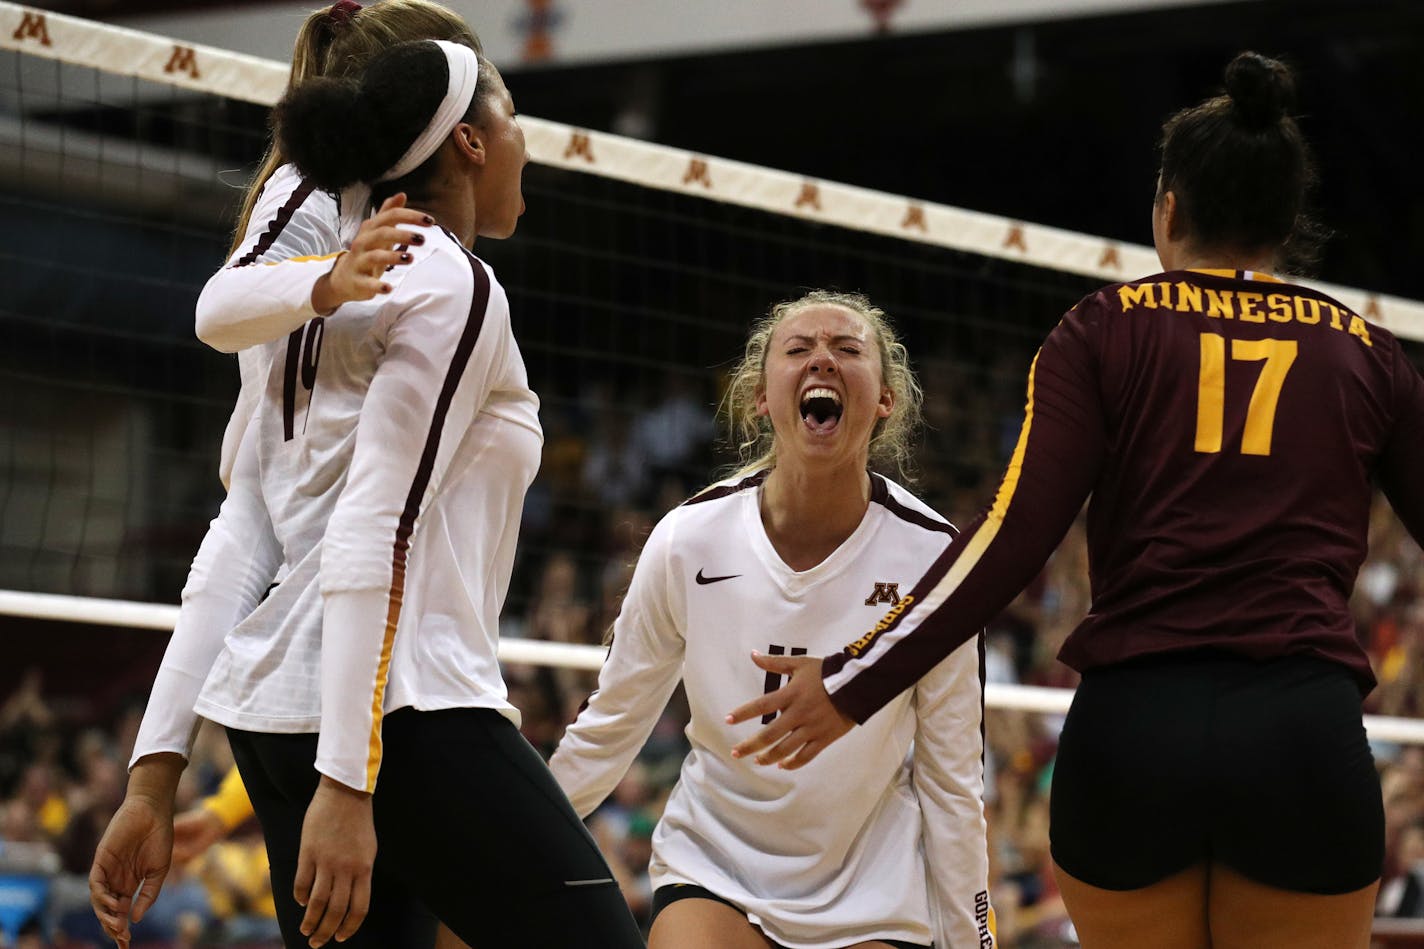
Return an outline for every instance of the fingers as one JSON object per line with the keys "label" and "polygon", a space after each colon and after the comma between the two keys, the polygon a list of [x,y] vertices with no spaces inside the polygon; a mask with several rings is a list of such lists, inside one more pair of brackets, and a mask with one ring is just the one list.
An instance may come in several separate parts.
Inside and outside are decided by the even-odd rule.
{"label": "fingers", "polygon": [[[724,720],[730,725],[740,724],[755,719],[761,719],[764,715],[779,713],[789,702],[789,697],[783,695],[785,688],[763,695],[734,709]],[[744,750],[745,742],[734,748],[733,757],[740,757],[739,751]]]}
{"label": "fingers", "polygon": [[394,209],[401,208],[405,206],[407,199],[406,193],[402,192],[398,192],[386,199],[378,210],[378,215]]}
{"label": "fingers", "polygon": [[109,882],[111,876],[106,867],[96,860],[89,877],[91,905],[99,922],[107,935],[121,945],[126,944],[128,937],[128,900],[114,891]]}
{"label": "fingers", "polygon": [[334,935],[338,942],[343,942],[355,934],[363,921],[369,909],[371,892],[371,877],[369,873],[358,877],[353,884],[350,903],[344,919]]}
{"label": "fingers", "polygon": [[753,651],[751,657],[754,664],[766,671],[784,675],[790,675],[807,662],[815,660],[802,656],[796,657],[765,655],[757,651]]}
{"label": "fingers", "polygon": [[786,770],[797,770],[816,758],[826,746],[826,742],[819,740],[812,740],[805,743],[791,756],[781,761],[779,766]]}
{"label": "fingers", "polygon": [[[309,945],[313,947],[323,946],[332,938],[345,918],[351,897],[352,881],[339,876],[333,877],[319,872],[317,884],[314,888],[312,903],[307,909],[307,914],[301,927],[303,934],[309,936]],[[323,904],[320,915],[313,920],[313,914],[319,902]],[[312,921],[312,928],[308,928],[308,921]]]}
{"label": "fingers", "polygon": [[142,920],[147,911],[155,901],[160,891],[167,873],[166,868],[162,871],[151,873],[144,881],[139,892],[133,900],[131,918],[136,923]]}
{"label": "fingers", "polygon": [[310,945],[318,945],[314,940],[314,934],[319,924],[325,916],[331,893],[332,880],[329,875],[318,867],[306,901],[297,900],[307,908],[299,927],[301,933],[305,936],[311,937]]}
{"label": "fingers", "polygon": [[316,873],[316,862],[304,844],[299,851],[299,858],[297,872],[294,879],[293,895],[296,902],[303,907],[308,906]]}
{"label": "fingers", "polygon": [[[758,731],[755,735],[734,746],[731,753],[733,758],[742,758],[762,752],[780,742],[790,733],[793,728],[786,715],[778,715],[773,721]],[[783,690],[779,690],[764,698],[776,697]],[[781,706],[773,703],[768,709],[775,710]],[[742,707],[747,708],[758,703],[754,702]]]}

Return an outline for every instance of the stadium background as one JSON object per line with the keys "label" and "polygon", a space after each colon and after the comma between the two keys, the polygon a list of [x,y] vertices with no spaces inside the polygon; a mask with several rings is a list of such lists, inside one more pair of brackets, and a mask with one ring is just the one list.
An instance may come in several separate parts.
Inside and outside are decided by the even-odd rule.
{"label": "stadium background", "polygon": [[[1157,4],[1149,11],[898,33],[898,5],[825,0],[860,9],[860,34],[600,61],[500,62],[522,113],[804,174],[1144,244],[1161,118],[1213,90],[1226,59],[1243,47],[1287,55],[1302,71],[1305,124],[1323,170],[1319,217],[1336,232],[1320,268],[1324,279],[1404,296],[1423,297],[1424,220],[1412,186],[1424,91],[1419,7],[1402,1]],[[478,245],[509,288],[517,333],[545,406],[546,458],[529,506],[506,633],[569,642],[598,642],[650,523],[729,459],[713,443],[710,405],[749,320],[772,302],[812,285],[864,290],[900,320],[929,394],[917,490],[961,522],[989,495],[1018,427],[1024,370],[1039,338],[1095,280],[750,211],[535,166],[525,176],[529,211],[513,241]],[[192,302],[224,251],[236,189],[262,148],[264,109],[235,101],[113,92],[98,76],[56,75],[4,54],[0,254],[8,282],[0,303],[0,588],[174,603],[190,557],[220,498],[215,452],[236,386],[235,363],[191,338]],[[0,838],[17,866],[49,850],[71,871],[83,871],[122,781],[122,760],[165,638],[152,632],[0,617]],[[1045,807],[1055,721],[1023,713],[993,712],[990,724],[996,903],[1005,945],[1062,945],[1064,929],[1046,869]],[[1357,602],[1361,633],[1386,684],[1371,698],[1373,711],[1418,716],[1424,703],[1424,581],[1419,552],[1381,507]],[[1087,606],[1081,535],[1075,531],[1036,584],[990,628],[991,673],[997,680],[1072,685],[1052,652]],[[263,910],[250,833],[193,873],[168,937],[181,943],[201,919],[205,942],[259,935]],[[626,864],[635,903],[648,828],[682,751],[674,707],[639,768],[596,822],[612,853]],[[1424,753],[1380,746],[1391,825],[1391,869],[1403,883],[1424,852]],[[548,748],[591,684],[586,672],[514,665],[508,670],[532,740]],[[151,27],[195,28],[164,2],[83,0],[43,8]],[[184,794],[205,793],[225,767],[220,741],[207,740]],[[568,2],[531,8],[616,10],[617,4]],[[53,879],[54,907],[83,894]],[[58,157],[42,168],[32,159],[42,138]],[[289,11],[291,4],[227,4],[232,8]],[[479,10],[460,7],[483,33]]]}

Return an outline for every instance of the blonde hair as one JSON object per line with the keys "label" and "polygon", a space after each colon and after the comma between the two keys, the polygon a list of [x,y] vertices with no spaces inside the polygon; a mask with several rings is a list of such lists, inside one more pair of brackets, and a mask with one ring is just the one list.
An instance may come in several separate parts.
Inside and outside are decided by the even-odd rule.
{"label": "blonde hair", "polygon": [[[459,15],[432,0],[383,0],[339,17],[329,6],[310,12],[299,31],[295,43],[286,93],[309,79],[319,77],[341,78],[358,74],[376,54],[393,45],[406,41],[430,39],[458,42],[482,54],[482,45],[477,35]],[[248,185],[229,250],[229,256],[236,251],[244,238],[255,203],[265,183],[287,159],[274,134],[258,170]]]}
{"label": "blonde hair", "polygon": [[882,383],[895,397],[890,417],[877,420],[869,444],[869,459],[873,467],[891,469],[903,480],[912,480],[912,438],[922,422],[923,391],[909,363],[909,354],[884,311],[870,303],[865,295],[814,289],[798,299],[778,303],[751,327],[742,358],[733,370],[719,411],[728,426],[729,444],[735,447],[741,462],[729,477],[742,477],[776,464],[775,434],[768,416],[757,414],[757,395],[764,389],[767,352],[776,329],[785,318],[813,306],[836,306],[851,311],[864,320],[874,333],[881,359]]}

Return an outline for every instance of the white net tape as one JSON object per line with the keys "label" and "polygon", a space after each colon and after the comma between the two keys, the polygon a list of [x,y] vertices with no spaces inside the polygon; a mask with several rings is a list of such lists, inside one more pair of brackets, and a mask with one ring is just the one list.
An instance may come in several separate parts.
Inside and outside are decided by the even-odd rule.
{"label": "white net tape", "polygon": [[[177,620],[178,606],[12,591],[0,591],[0,614],[48,620],[152,629],[171,632]],[[499,658],[504,663],[542,665],[589,670],[600,669],[607,653],[604,647],[507,638],[499,641]],[[987,707],[1060,715],[1067,711],[1073,695],[1071,690],[991,683],[986,686],[985,699]],[[1365,724],[1371,740],[1410,744],[1424,744],[1424,721],[1365,715]]]}

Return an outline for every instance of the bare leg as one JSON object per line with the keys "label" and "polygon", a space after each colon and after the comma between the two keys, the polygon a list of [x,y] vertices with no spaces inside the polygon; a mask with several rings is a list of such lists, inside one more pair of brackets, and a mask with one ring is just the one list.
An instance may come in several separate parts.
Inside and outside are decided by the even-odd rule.
{"label": "bare leg", "polygon": [[1054,871],[1069,915],[1077,931],[1083,949],[1214,949],[1207,917],[1208,869],[1206,864],[1195,866],[1149,886],[1134,890],[1120,891],[1098,888],[1076,879],[1055,864]]}
{"label": "bare leg", "polygon": [[1210,932],[1214,949],[1368,949],[1378,881],[1360,890],[1338,895],[1321,895],[1283,890],[1256,882],[1221,864],[1214,864],[1211,870],[1208,904]]}
{"label": "bare leg", "polygon": [[435,949],[471,949],[462,940],[441,923],[437,931],[435,945]]}
{"label": "bare leg", "polygon": [[698,898],[690,898],[677,901],[669,905],[657,916],[650,935],[649,949],[770,949],[775,946],[736,909],[718,901]]}

